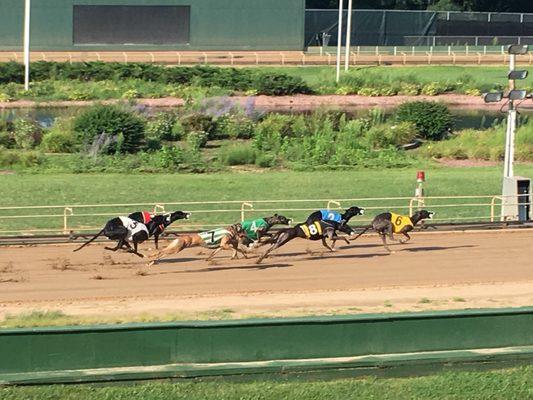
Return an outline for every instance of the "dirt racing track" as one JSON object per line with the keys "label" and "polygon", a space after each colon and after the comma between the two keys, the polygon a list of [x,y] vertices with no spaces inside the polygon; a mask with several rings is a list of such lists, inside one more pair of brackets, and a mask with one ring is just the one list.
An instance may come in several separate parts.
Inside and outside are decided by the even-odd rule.
{"label": "dirt racing track", "polygon": [[[297,239],[281,249],[261,265],[254,265],[255,259],[231,261],[225,253],[209,265],[205,260],[209,251],[201,248],[188,249],[177,256],[163,261],[155,267],[147,268],[144,261],[132,255],[104,251],[102,244],[93,245],[78,253],[73,253],[74,245],[65,245],[0,248],[0,316],[35,310],[57,310],[76,315],[104,315],[175,314],[186,315],[224,310],[233,316],[292,315],[323,313],[390,311],[484,307],[524,306],[533,304],[533,230],[522,229],[512,231],[449,233],[418,233],[411,244],[393,246],[395,253],[388,256],[376,235],[366,236],[348,246],[342,244],[338,253],[327,253],[319,243]],[[150,243],[140,248],[147,254]]]}

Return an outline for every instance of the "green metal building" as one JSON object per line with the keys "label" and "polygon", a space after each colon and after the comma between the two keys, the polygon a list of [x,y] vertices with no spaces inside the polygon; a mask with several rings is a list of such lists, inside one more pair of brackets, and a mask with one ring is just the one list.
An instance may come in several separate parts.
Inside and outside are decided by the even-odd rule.
{"label": "green metal building", "polygon": [[[52,51],[135,50],[303,50],[304,44],[305,0],[32,0],[31,15],[31,50]],[[20,50],[22,45],[24,0],[0,0],[0,50]]]}

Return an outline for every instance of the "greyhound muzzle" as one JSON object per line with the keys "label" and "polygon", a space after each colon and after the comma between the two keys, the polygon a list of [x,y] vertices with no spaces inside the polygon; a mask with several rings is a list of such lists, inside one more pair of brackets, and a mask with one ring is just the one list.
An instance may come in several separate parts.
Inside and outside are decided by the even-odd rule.
{"label": "greyhound muzzle", "polygon": [[288,225],[292,225],[293,221],[293,219],[288,219]]}
{"label": "greyhound muzzle", "polygon": [[429,219],[433,219],[433,218],[435,214],[434,212],[429,212]]}
{"label": "greyhound muzzle", "polygon": [[192,214],[190,213],[186,213],[185,219],[188,220],[189,220]]}
{"label": "greyhound muzzle", "polygon": [[365,210],[366,209],[362,208],[361,207],[359,215],[365,215]]}

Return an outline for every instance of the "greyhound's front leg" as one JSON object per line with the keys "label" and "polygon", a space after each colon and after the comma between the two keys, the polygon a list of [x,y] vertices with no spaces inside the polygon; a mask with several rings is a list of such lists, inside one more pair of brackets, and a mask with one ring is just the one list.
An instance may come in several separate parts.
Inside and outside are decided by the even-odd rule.
{"label": "greyhound's front leg", "polygon": [[411,240],[411,239],[410,235],[406,232],[402,232],[402,234],[407,238],[404,240],[400,240],[400,243],[404,244]]}
{"label": "greyhound's front leg", "polygon": [[157,233],[154,235],[155,245],[156,250],[158,250],[158,242],[159,236]]}
{"label": "greyhound's front leg", "polygon": [[338,240],[343,240],[348,244],[350,244],[350,241],[344,236],[338,236],[336,235],[332,237],[333,243],[333,244]]}
{"label": "greyhound's front leg", "polygon": [[322,242],[323,246],[330,250],[332,252],[336,252],[336,250],[334,248],[327,244],[326,239],[325,237],[322,237]]}
{"label": "greyhound's front leg", "polygon": [[[138,252],[138,243],[136,242],[134,242],[134,247],[132,251],[132,253],[136,255],[141,258],[144,258],[144,255]],[[128,245],[129,247],[129,242]]]}

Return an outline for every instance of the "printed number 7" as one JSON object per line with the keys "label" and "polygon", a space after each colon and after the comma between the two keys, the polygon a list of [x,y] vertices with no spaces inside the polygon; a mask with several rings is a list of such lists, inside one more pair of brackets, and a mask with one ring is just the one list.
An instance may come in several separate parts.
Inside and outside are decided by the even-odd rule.
{"label": "printed number 7", "polygon": [[211,236],[211,242],[214,243],[215,241],[215,231],[212,231],[210,232]]}

